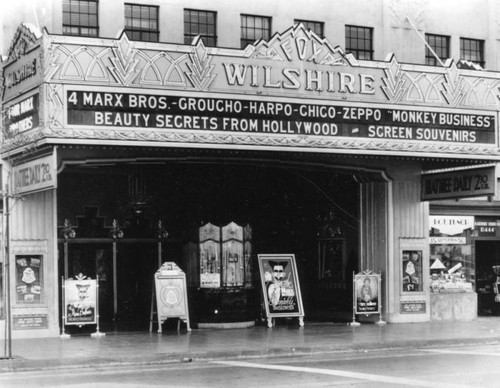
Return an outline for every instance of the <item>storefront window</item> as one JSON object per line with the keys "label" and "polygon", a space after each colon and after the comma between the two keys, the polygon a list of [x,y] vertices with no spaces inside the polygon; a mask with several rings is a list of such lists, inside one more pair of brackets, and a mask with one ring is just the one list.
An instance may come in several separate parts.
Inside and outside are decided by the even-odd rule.
{"label": "storefront window", "polygon": [[475,286],[475,267],[472,258],[472,244],[471,239],[474,226],[474,217],[466,216],[462,217],[456,216],[430,216],[430,264],[431,292],[437,293],[473,291]]}

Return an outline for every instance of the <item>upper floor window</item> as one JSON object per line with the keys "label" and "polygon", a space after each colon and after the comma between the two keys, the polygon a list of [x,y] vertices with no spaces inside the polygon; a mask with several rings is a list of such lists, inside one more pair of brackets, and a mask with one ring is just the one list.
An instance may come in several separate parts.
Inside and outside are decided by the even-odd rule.
{"label": "upper floor window", "polygon": [[125,31],[130,39],[133,40],[155,42],[159,42],[159,33],[158,10],[158,6],[152,6],[133,4],[125,3]]}
{"label": "upper floor window", "polygon": [[450,57],[450,37],[448,36],[429,34],[425,34],[426,41],[429,46],[426,46],[425,55],[425,64],[433,66],[440,66],[441,64],[439,61],[429,48],[430,46],[434,52],[439,58],[443,62]]}
{"label": "upper floor window", "polygon": [[483,68],[485,67],[484,54],[484,41],[480,40],[464,38],[460,38],[460,59],[463,60],[472,62],[479,65]]}
{"label": "upper floor window", "polygon": [[269,42],[271,35],[271,18],[269,17],[250,15],[241,15],[241,48],[245,47],[249,44],[253,44],[256,40],[263,39]]}
{"label": "upper floor window", "polygon": [[364,60],[373,60],[373,28],[367,27],[363,27],[347,25],[345,26],[346,48],[345,46],[346,53],[352,53],[357,59]]}
{"label": "upper floor window", "polygon": [[63,34],[69,35],[98,37],[98,0],[63,0]]}
{"label": "upper floor window", "polygon": [[302,23],[306,29],[308,29],[312,31],[317,35],[322,38],[324,37],[324,22],[312,21],[309,20],[295,19],[293,24],[297,24]]}
{"label": "upper floor window", "polygon": [[217,45],[216,23],[216,12],[190,9],[184,9],[184,44],[191,44],[194,38],[199,35],[202,39],[205,45],[208,46],[213,47]]}

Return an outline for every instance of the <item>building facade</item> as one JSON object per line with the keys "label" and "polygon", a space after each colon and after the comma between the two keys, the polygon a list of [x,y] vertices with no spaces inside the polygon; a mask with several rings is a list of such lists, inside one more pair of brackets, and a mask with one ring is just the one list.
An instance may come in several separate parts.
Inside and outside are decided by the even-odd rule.
{"label": "building facade", "polygon": [[[294,253],[297,262],[306,320],[330,320],[354,306],[352,273],[380,273],[383,282],[378,297],[384,321],[393,322],[474,319],[484,303],[477,268],[500,264],[500,256],[482,260],[498,238],[495,165],[500,158],[498,145],[499,75],[497,70],[496,1],[468,2],[450,11],[447,2],[397,1],[318,2],[315,8],[289,2],[240,4],[221,2],[158,1],[127,3],[114,1],[48,1],[26,8],[16,2],[3,29],[2,96],[2,146],[6,256],[3,260],[3,292],[9,291],[9,314],[14,337],[60,335],[68,314],[64,298],[65,280],[83,275],[98,280],[100,317],[104,327],[143,328],[149,325],[154,273],[163,262],[174,262],[186,272],[190,313],[195,324],[254,323],[262,318],[258,254]],[[471,18],[471,23],[463,24],[463,14]],[[483,309],[493,313],[495,302]]]}

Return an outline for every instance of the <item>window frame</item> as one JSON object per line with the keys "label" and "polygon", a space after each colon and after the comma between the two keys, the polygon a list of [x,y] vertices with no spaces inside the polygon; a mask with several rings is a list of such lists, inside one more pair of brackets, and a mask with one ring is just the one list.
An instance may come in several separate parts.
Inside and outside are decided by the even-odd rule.
{"label": "window frame", "polygon": [[[325,38],[324,30],[325,32],[325,22],[311,20],[301,19],[294,19],[294,24],[297,24],[302,23],[306,29],[313,31],[313,32],[321,38]],[[313,28],[310,27],[311,23],[313,25],[318,25],[320,28],[321,32],[319,33]]]}
{"label": "window frame", "polygon": [[[373,60],[374,56],[374,28],[372,27],[352,25],[345,25],[345,50],[346,54],[350,53],[353,54],[356,59],[361,60]],[[359,39],[352,36],[348,35],[348,29],[357,29],[358,34],[361,29],[364,33],[363,36],[366,36],[366,32],[369,32],[369,39],[363,38]],[[369,49],[363,48],[355,48],[349,43],[353,41],[359,42],[361,41],[365,42],[369,41]],[[368,57],[360,57],[360,53],[368,54]]]}
{"label": "window frame", "polygon": [[[442,66],[437,59],[432,53],[427,45],[431,47],[438,56],[443,63],[450,58],[450,44],[451,38],[447,35],[425,33],[425,40],[427,44],[425,48],[425,64],[431,66]],[[435,44],[431,44],[429,37],[433,39]],[[443,49],[446,51],[446,55],[441,55]],[[445,45],[436,43],[438,39],[441,44],[444,41]]]}
{"label": "window frame", "polygon": [[[268,41],[271,39],[272,33],[272,17],[268,16],[249,14],[240,14],[240,47],[243,49],[249,45],[249,44],[253,44],[257,41],[261,39]],[[258,18],[262,21],[267,21],[268,26],[267,30],[264,27],[258,28],[255,27],[255,22]],[[244,31],[254,31],[253,38],[249,38],[248,36],[244,37]],[[244,26],[243,20],[247,21],[251,19],[248,18],[253,18],[253,27],[249,27],[247,23]],[[267,32],[267,36],[264,36],[264,33],[260,34],[263,36],[259,37],[258,38],[258,34],[255,34],[255,31]]]}
{"label": "window frame", "polygon": [[[63,0],[62,5],[62,30],[64,35],[90,37],[99,37],[99,0]],[[90,4],[95,4],[95,14],[90,12],[82,13],[81,10],[82,3],[86,3],[90,11]],[[87,15],[88,25],[82,24],[82,15]],[[78,10],[72,11],[72,1],[78,4]],[[95,16],[95,26],[90,23],[91,16]],[[77,16],[78,20],[78,24],[72,24],[72,19]],[[95,33],[83,32],[84,29],[95,31]],[[66,22],[66,17],[68,18],[68,22]]]}
{"label": "window frame", "polygon": [[[477,39],[460,37],[460,60],[468,61],[480,65],[485,70],[485,55],[484,51],[485,41],[480,39]],[[480,60],[479,61],[468,58],[464,58],[464,53],[465,51],[464,44],[468,42],[469,43],[469,47],[467,50],[470,56],[472,52],[479,53]],[[473,43],[479,44],[479,50],[472,50],[471,45]]]}
{"label": "window frame", "polygon": [[[125,23],[124,30],[130,40],[150,42],[159,42],[159,37],[160,33],[159,28],[159,6],[133,3],[124,3],[124,18]],[[144,28],[141,26],[143,21],[147,21],[149,25],[154,20],[157,29],[151,28]],[[134,8],[138,8],[139,14],[139,18],[133,17]],[[156,20],[150,17],[152,9],[154,9],[156,13]],[[148,17],[143,18],[143,11],[148,10]],[[127,17],[127,7],[131,7],[130,12],[131,16]],[[134,27],[133,24],[134,20],[139,22],[139,27]],[[127,25],[127,20],[130,20],[132,25],[130,26]],[[153,35],[154,39],[150,39]]]}
{"label": "window frame", "polygon": [[[184,8],[183,18],[184,28],[184,44],[190,45],[196,36],[200,36],[203,41],[204,45],[208,47],[216,47],[218,38],[217,33],[217,13],[216,11],[188,8]],[[197,19],[200,20],[200,16],[205,16],[207,21],[206,23],[199,23],[193,24],[193,12],[199,13],[197,15]],[[210,27],[212,24],[208,23],[208,15],[214,16],[213,17],[213,34],[210,33],[209,25]],[[200,26],[205,26],[205,32],[201,31]],[[193,26],[197,26],[196,30],[190,27]],[[188,13],[189,15],[189,21],[186,19]],[[187,26],[190,26],[189,31],[187,31]]]}

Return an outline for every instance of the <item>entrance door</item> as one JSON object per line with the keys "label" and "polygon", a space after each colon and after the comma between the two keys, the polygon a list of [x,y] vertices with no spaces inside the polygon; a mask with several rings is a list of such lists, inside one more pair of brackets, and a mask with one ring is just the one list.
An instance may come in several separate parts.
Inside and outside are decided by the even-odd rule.
{"label": "entrance door", "polygon": [[119,329],[132,330],[130,329],[144,330],[149,327],[150,310],[154,276],[154,274],[158,268],[158,244],[151,242],[143,242],[137,241],[129,242],[122,240],[117,243],[117,312],[116,323]]}
{"label": "entrance door", "polygon": [[[488,316],[491,315],[500,315],[500,302],[495,302],[494,285],[497,279],[497,275],[493,272],[493,266],[500,265],[500,241],[486,241],[476,240],[475,245],[476,270],[477,276],[476,290],[478,295],[478,315]],[[500,280],[500,275],[498,279]]]}

